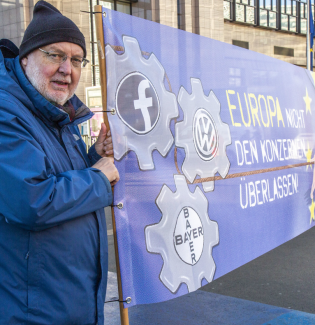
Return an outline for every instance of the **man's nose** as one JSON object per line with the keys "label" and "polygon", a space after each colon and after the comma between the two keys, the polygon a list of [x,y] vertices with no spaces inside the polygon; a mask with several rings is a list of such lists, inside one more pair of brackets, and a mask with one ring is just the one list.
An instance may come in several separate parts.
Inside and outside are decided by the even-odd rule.
{"label": "man's nose", "polygon": [[60,65],[58,70],[59,72],[64,74],[66,75],[70,75],[71,73],[72,66],[71,61],[70,57],[69,59],[68,57],[65,62],[64,62]]}

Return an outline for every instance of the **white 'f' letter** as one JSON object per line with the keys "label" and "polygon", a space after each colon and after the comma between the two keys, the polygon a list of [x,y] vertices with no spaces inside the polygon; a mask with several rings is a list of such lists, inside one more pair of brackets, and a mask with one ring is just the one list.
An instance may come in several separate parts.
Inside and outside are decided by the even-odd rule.
{"label": "white 'f' letter", "polygon": [[144,120],[145,128],[145,132],[149,131],[151,127],[151,122],[149,113],[148,108],[152,106],[152,97],[148,98],[146,98],[145,94],[145,90],[150,87],[149,81],[147,80],[142,80],[139,85],[138,88],[138,94],[139,98],[138,100],[134,100],[134,108],[136,109],[140,109],[142,113]]}

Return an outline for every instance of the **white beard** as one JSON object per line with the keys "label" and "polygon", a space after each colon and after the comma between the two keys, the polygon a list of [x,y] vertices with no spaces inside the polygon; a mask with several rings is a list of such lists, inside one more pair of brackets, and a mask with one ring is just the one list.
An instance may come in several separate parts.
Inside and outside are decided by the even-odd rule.
{"label": "white beard", "polygon": [[76,89],[75,89],[71,92],[68,91],[64,92],[60,91],[56,94],[49,92],[48,87],[48,83],[46,78],[42,73],[38,65],[35,64],[29,60],[29,62],[25,70],[25,73],[28,79],[35,89],[45,98],[49,101],[60,105],[64,105],[70,98],[72,98]]}

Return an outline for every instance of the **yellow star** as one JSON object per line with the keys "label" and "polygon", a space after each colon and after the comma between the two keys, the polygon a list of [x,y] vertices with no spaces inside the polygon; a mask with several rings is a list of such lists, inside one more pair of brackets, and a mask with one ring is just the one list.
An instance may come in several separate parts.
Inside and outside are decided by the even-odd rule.
{"label": "yellow star", "polygon": [[[312,154],[312,149],[309,148],[309,142],[308,144],[308,148],[306,154],[307,162],[311,162]],[[306,165],[306,170],[307,170],[309,166],[312,170],[312,165]]]}
{"label": "yellow star", "polygon": [[313,200],[312,198],[312,203],[310,207],[309,207],[311,215],[310,220],[310,225],[313,219],[315,222],[315,214],[314,216],[315,205]]}
{"label": "yellow star", "polygon": [[312,99],[308,96],[308,92],[306,87],[306,96],[304,97],[303,98],[305,102],[306,106],[306,115],[308,111],[309,111],[311,115],[311,109],[310,105],[312,101]]}

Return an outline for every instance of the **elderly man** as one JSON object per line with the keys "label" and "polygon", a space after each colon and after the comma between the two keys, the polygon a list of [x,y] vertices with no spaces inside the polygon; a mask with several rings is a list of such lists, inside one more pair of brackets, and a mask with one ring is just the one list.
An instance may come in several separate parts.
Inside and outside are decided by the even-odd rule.
{"label": "elderly man", "polygon": [[104,324],[103,312],[107,278],[107,235],[104,212],[104,207],[112,203],[111,186],[120,179],[112,158],[105,158],[112,153],[111,138],[103,125],[97,142],[87,154],[77,125],[89,119],[93,114],[74,94],[80,78],[81,68],[87,64],[85,39],[74,23],[45,1],[39,1],[35,6],[33,19],[25,33],[18,56],[12,43],[3,40],[2,51],[6,58],[0,53],[0,173],[1,182],[0,193],[0,325],[45,324],[61,325]]}

